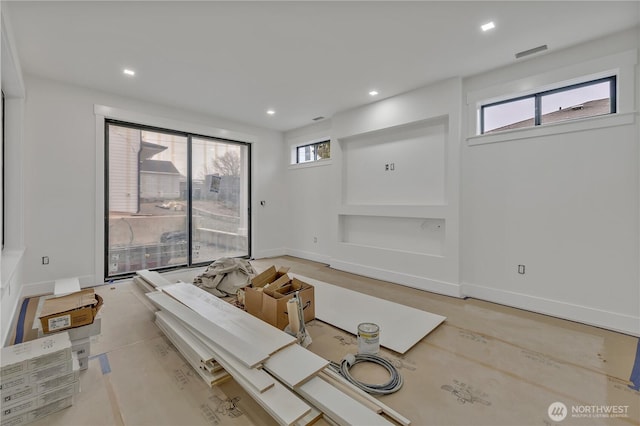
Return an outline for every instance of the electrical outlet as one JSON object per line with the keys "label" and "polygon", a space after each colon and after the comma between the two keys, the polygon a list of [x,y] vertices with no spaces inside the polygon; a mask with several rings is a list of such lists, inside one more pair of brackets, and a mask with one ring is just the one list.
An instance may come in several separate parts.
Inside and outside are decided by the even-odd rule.
{"label": "electrical outlet", "polygon": [[518,265],[518,273],[521,274],[525,274],[525,265]]}
{"label": "electrical outlet", "polygon": [[390,167],[390,166],[389,164],[385,164],[385,171],[389,171]]}
{"label": "electrical outlet", "polygon": [[42,264],[44,265],[48,265],[49,263],[49,257],[47,256],[43,256],[42,259]]}
{"label": "electrical outlet", "polygon": [[313,238],[313,242],[316,243],[318,242],[318,238],[314,236]]}

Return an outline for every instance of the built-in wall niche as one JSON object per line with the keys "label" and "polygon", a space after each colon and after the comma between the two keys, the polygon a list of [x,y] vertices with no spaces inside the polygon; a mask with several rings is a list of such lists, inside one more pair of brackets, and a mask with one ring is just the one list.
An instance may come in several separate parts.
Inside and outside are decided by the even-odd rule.
{"label": "built-in wall niche", "polygon": [[430,255],[442,255],[445,239],[445,219],[437,218],[413,218],[359,215],[339,215],[340,241],[343,243],[380,248],[384,249]]}
{"label": "built-in wall niche", "polygon": [[448,128],[448,117],[445,116],[340,139],[343,161],[343,205],[383,205],[387,204],[416,205],[444,205],[446,200],[445,182]]}

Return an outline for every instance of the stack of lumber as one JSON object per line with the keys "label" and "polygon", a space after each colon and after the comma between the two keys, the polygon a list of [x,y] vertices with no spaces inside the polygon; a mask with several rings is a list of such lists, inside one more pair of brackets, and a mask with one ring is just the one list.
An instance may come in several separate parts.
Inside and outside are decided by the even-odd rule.
{"label": "stack of lumber", "polygon": [[297,344],[294,337],[193,285],[179,282],[172,284],[159,274],[147,271],[139,271],[137,279],[149,287],[147,296],[159,310],[156,315],[156,322],[200,374],[206,382],[212,385],[224,378],[205,368],[207,362],[215,362],[221,367],[281,425],[309,425],[323,417],[332,423],[340,425],[393,425],[381,413],[385,414],[403,426],[411,424],[408,420],[366,393],[362,392],[328,368],[329,362]]}

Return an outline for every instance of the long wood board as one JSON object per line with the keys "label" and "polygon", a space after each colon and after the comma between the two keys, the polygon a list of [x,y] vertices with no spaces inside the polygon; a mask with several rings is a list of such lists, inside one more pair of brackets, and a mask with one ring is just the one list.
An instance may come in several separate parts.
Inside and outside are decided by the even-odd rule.
{"label": "long wood board", "polygon": [[270,354],[258,349],[229,332],[201,316],[186,306],[167,295],[161,292],[152,292],[145,294],[155,305],[164,310],[169,312],[209,339],[223,347],[247,367],[252,368],[260,364],[268,358]]}
{"label": "long wood board", "polygon": [[191,284],[183,283],[178,283],[162,287],[162,291],[170,295],[202,316],[225,330],[264,352],[272,354],[283,348],[296,342],[296,338],[278,329],[246,312]]}
{"label": "long wood board", "polygon": [[155,271],[151,271],[146,269],[142,270],[136,271],[137,274],[154,288],[160,287],[173,284],[165,278],[159,273]]}
{"label": "long wood board", "polygon": [[184,341],[180,339],[179,335],[173,332],[166,322],[165,323],[161,317],[156,316],[156,323],[160,329],[164,332],[166,336],[201,378],[206,382],[208,386],[213,386],[222,382],[226,379],[231,377],[226,371],[222,370],[215,373],[212,373],[200,367],[200,362]]}
{"label": "long wood board", "polygon": [[271,376],[261,369],[257,368],[249,368],[241,362],[231,353],[202,334],[198,331],[194,329],[188,324],[182,322],[182,325],[188,329],[207,346],[212,350],[217,361],[221,366],[235,378],[240,376],[258,392],[263,392],[273,386],[276,380]]}
{"label": "long wood board", "polygon": [[297,392],[337,423],[342,426],[358,425],[377,426],[392,426],[393,424],[378,414],[344,393],[321,378],[315,377],[296,388]]}
{"label": "long wood board", "polygon": [[271,374],[290,387],[294,388],[314,376],[328,366],[329,362],[325,359],[306,349],[298,345],[291,345],[277,352],[269,357],[263,364],[263,368]]}
{"label": "long wood board", "polygon": [[444,321],[446,317],[438,315],[340,287],[317,280],[292,273],[288,275],[293,276],[314,286],[315,304],[315,314],[317,319],[326,322],[350,333],[357,334],[358,324],[368,322],[377,324],[380,328],[380,345],[399,353],[404,354],[412,347]]}

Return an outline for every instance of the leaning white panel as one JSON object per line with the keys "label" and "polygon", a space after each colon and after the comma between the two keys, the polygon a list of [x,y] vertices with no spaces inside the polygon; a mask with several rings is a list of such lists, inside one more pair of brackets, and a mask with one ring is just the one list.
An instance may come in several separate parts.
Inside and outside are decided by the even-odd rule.
{"label": "leaning white panel", "polygon": [[399,353],[403,354],[443,322],[447,318],[442,316],[378,298],[299,275],[289,273],[293,276],[314,286],[316,318],[356,335],[358,324],[365,322],[372,322],[380,326],[380,345]]}
{"label": "leaning white panel", "polygon": [[152,292],[145,295],[157,306],[162,309],[169,312],[205,336],[223,347],[240,361],[248,367],[252,368],[258,365],[268,358],[269,354],[258,349],[222,328],[218,326],[169,296],[160,292]]}

